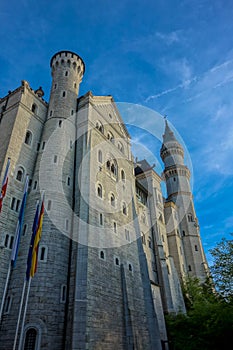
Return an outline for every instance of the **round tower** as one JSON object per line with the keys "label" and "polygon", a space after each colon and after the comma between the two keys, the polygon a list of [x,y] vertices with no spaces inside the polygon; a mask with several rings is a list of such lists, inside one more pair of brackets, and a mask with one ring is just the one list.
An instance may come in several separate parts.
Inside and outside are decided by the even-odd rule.
{"label": "round tower", "polygon": [[52,77],[52,84],[51,88],[48,115],[48,119],[53,117],[66,118],[74,114],[76,110],[77,98],[79,91],[79,86],[82,80],[83,75],[85,71],[85,65],[83,61],[80,56],[70,51],[60,51],[53,56],[50,62],[51,71]]}
{"label": "round tower", "polygon": [[[28,228],[21,240],[17,268],[12,275],[12,282],[9,288],[9,293],[14,293],[14,302],[16,306],[20,304],[22,286],[16,288],[16,280],[23,283],[29,245],[31,237],[31,229],[34,217],[37,200],[41,199],[41,194],[44,193],[45,211],[40,246],[38,253],[38,270],[31,284],[30,295],[27,310],[27,316],[25,320],[24,343],[26,338],[27,329],[35,328],[37,347],[41,349],[63,349],[65,345],[65,331],[67,327],[69,294],[72,249],[73,215],[75,159],[75,142],[77,134],[76,112],[78,91],[85,69],[83,61],[77,54],[69,51],[61,51],[53,56],[50,63],[52,74],[52,84],[50,98],[45,123],[39,118],[39,122],[43,123],[42,132],[38,137],[39,142],[29,150],[37,156],[35,163],[30,192],[28,196],[24,221]],[[18,307],[14,307],[8,322],[17,323]],[[12,343],[7,347],[12,349]],[[35,304],[40,306],[35,308]]]}
{"label": "round tower", "polygon": [[[163,137],[163,143],[161,149],[160,154],[165,166],[164,172],[163,172],[166,184],[167,192],[167,202],[171,202],[175,203],[178,209],[178,223],[177,227],[173,227],[173,231],[171,231],[171,235],[168,236],[170,254],[176,257],[177,269],[181,275],[189,274],[197,277],[204,281],[207,275],[206,260],[200,238],[198,221],[196,215],[193,201],[193,197],[190,186],[190,171],[184,164],[184,152],[183,148],[176,138],[173,132],[169,126],[167,120],[165,122],[165,131]],[[169,225],[171,218],[167,215],[166,224]],[[183,271],[179,271],[181,266]]]}
{"label": "round tower", "polygon": [[190,185],[190,172],[188,168],[184,164],[184,152],[183,148],[176,138],[173,132],[170,128],[166,119],[165,126],[165,131],[163,137],[163,143],[161,149],[160,154],[165,166],[164,175],[166,183],[167,191],[167,197],[175,202],[178,194],[184,193],[187,194],[191,194]]}

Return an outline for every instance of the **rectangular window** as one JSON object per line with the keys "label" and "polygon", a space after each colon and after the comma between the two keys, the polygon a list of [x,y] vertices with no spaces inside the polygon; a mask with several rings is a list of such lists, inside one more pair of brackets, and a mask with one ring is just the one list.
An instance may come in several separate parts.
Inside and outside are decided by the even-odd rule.
{"label": "rectangular window", "polygon": [[99,218],[99,223],[102,227],[103,225],[103,215],[104,214],[100,213]]}
{"label": "rectangular window", "polygon": [[11,201],[11,206],[9,207],[13,210],[15,210],[15,207],[16,199],[14,196]]}
{"label": "rectangular window", "polygon": [[130,234],[129,230],[125,229],[125,239],[130,242]]}
{"label": "rectangular window", "polygon": [[12,197],[11,204],[10,208],[15,211],[18,212],[20,208],[20,204],[21,202],[20,200],[15,198],[16,197]]}

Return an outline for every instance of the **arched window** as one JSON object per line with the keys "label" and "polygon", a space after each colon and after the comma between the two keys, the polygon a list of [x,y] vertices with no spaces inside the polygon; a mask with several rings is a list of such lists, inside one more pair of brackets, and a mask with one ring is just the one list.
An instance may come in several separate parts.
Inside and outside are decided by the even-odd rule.
{"label": "arched window", "polygon": [[130,263],[128,266],[129,271],[132,272],[132,265]]}
{"label": "arched window", "polygon": [[60,301],[61,303],[65,303],[66,302],[67,292],[67,287],[66,285],[62,285],[61,288]]}
{"label": "arched window", "polygon": [[110,142],[114,143],[114,137],[112,133],[110,132],[108,132],[107,137],[107,138]]}
{"label": "arched window", "polygon": [[96,129],[97,129],[103,134],[104,133],[104,129],[102,123],[99,121],[97,121],[96,124]]}
{"label": "arched window", "polygon": [[4,314],[5,312],[5,314],[9,314],[12,302],[12,296],[8,296],[6,299],[5,306]]}
{"label": "arched window", "polygon": [[149,248],[153,249],[152,248],[152,240],[150,236],[148,238],[148,244]]}
{"label": "arched window", "polygon": [[108,160],[106,163],[107,171],[108,169],[111,173],[112,174],[116,177],[117,175],[117,163],[115,159],[110,159],[112,160]]}
{"label": "arched window", "polygon": [[98,160],[101,164],[102,162],[102,152],[100,149],[98,152]]}
{"label": "arched window", "polygon": [[47,207],[47,211],[51,210],[52,201],[50,200],[48,200]]}
{"label": "arched window", "polygon": [[126,179],[124,170],[121,170],[121,178],[124,183]]}
{"label": "arched window", "polygon": [[25,138],[25,144],[30,145],[31,145],[32,141],[32,133],[28,130],[27,130]]}
{"label": "arched window", "polygon": [[65,71],[65,75],[67,78],[68,74],[68,71]]}
{"label": "arched window", "polygon": [[126,204],[124,201],[122,204],[122,211],[124,215],[127,215],[127,209]]}
{"label": "arched window", "polygon": [[118,148],[123,154],[124,152],[124,148],[122,143],[120,142],[118,142]]}
{"label": "arched window", "polygon": [[193,218],[192,214],[188,214],[188,220],[189,222],[193,222]]}
{"label": "arched window", "polygon": [[119,265],[119,258],[116,257],[115,259],[115,263],[118,267]]}
{"label": "arched window", "polygon": [[101,259],[105,259],[105,256],[104,251],[100,251],[100,257]]}
{"label": "arched window", "polygon": [[6,234],[4,244],[5,247],[8,247],[9,238],[9,234]]}
{"label": "arched window", "polygon": [[37,106],[35,103],[33,103],[31,109],[32,112],[35,113],[36,113],[38,107]]}
{"label": "arched window", "polygon": [[111,171],[115,176],[116,174],[116,168],[114,163],[112,163],[111,166]]}
{"label": "arched window", "polygon": [[17,172],[16,179],[17,180],[21,182],[23,181],[24,175],[24,169],[20,167]]}
{"label": "arched window", "polygon": [[35,328],[29,328],[26,333],[25,338],[24,346],[24,350],[35,350],[36,348],[37,336],[37,332]]}
{"label": "arched window", "polygon": [[39,252],[38,257],[39,259],[37,260],[44,262],[48,261],[47,260],[48,250],[47,246],[45,246],[41,245],[40,247],[39,245]]}
{"label": "arched window", "polygon": [[110,198],[110,202],[113,207],[115,207],[115,198],[114,194],[111,194]]}
{"label": "arched window", "polygon": [[67,96],[66,95],[66,91],[63,91],[62,96],[63,97]]}
{"label": "arched window", "polygon": [[98,184],[97,189],[97,193],[98,197],[102,198],[103,193],[102,189],[102,185],[100,184]]}
{"label": "arched window", "polygon": [[24,236],[26,234],[27,230],[27,224],[24,224],[23,229],[22,235]]}

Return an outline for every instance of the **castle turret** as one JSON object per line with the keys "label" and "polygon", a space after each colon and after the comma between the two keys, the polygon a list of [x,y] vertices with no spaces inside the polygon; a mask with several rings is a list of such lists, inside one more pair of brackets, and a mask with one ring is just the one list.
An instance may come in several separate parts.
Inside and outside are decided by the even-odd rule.
{"label": "castle turret", "polygon": [[77,98],[79,91],[79,86],[82,80],[83,75],[85,71],[85,66],[83,60],[76,54],[72,52],[68,51],[62,51],[55,54],[52,58],[50,62],[52,73],[52,77],[53,79],[51,89],[49,107],[48,118],[54,117],[63,118],[67,118],[71,115],[73,115],[76,110]]}
{"label": "castle turret", "polygon": [[167,228],[168,239],[170,247],[170,253],[175,257],[176,267],[181,277],[187,274],[192,276],[196,276],[202,280],[206,279],[207,273],[207,264],[200,238],[198,220],[196,216],[190,184],[190,172],[188,168],[184,163],[184,149],[178,141],[166,120],[165,123],[165,131],[163,137],[163,143],[161,149],[160,154],[165,166],[164,172],[164,176],[166,184],[167,194],[167,202],[173,202],[178,209],[178,222],[176,227],[174,227],[174,221],[172,217],[168,212],[168,206],[165,206],[165,213]]}

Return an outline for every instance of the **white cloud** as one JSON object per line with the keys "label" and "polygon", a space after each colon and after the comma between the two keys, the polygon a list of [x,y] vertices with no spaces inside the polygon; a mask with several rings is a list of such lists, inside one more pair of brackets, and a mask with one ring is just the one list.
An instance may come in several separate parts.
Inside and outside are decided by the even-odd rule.
{"label": "white cloud", "polygon": [[171,31],[173,32],[166,33],[156,32],[156,37],[160,39],[166,43],[167,45],[171,45],[175,43],[177,43],[181,41],[181,31]]}

